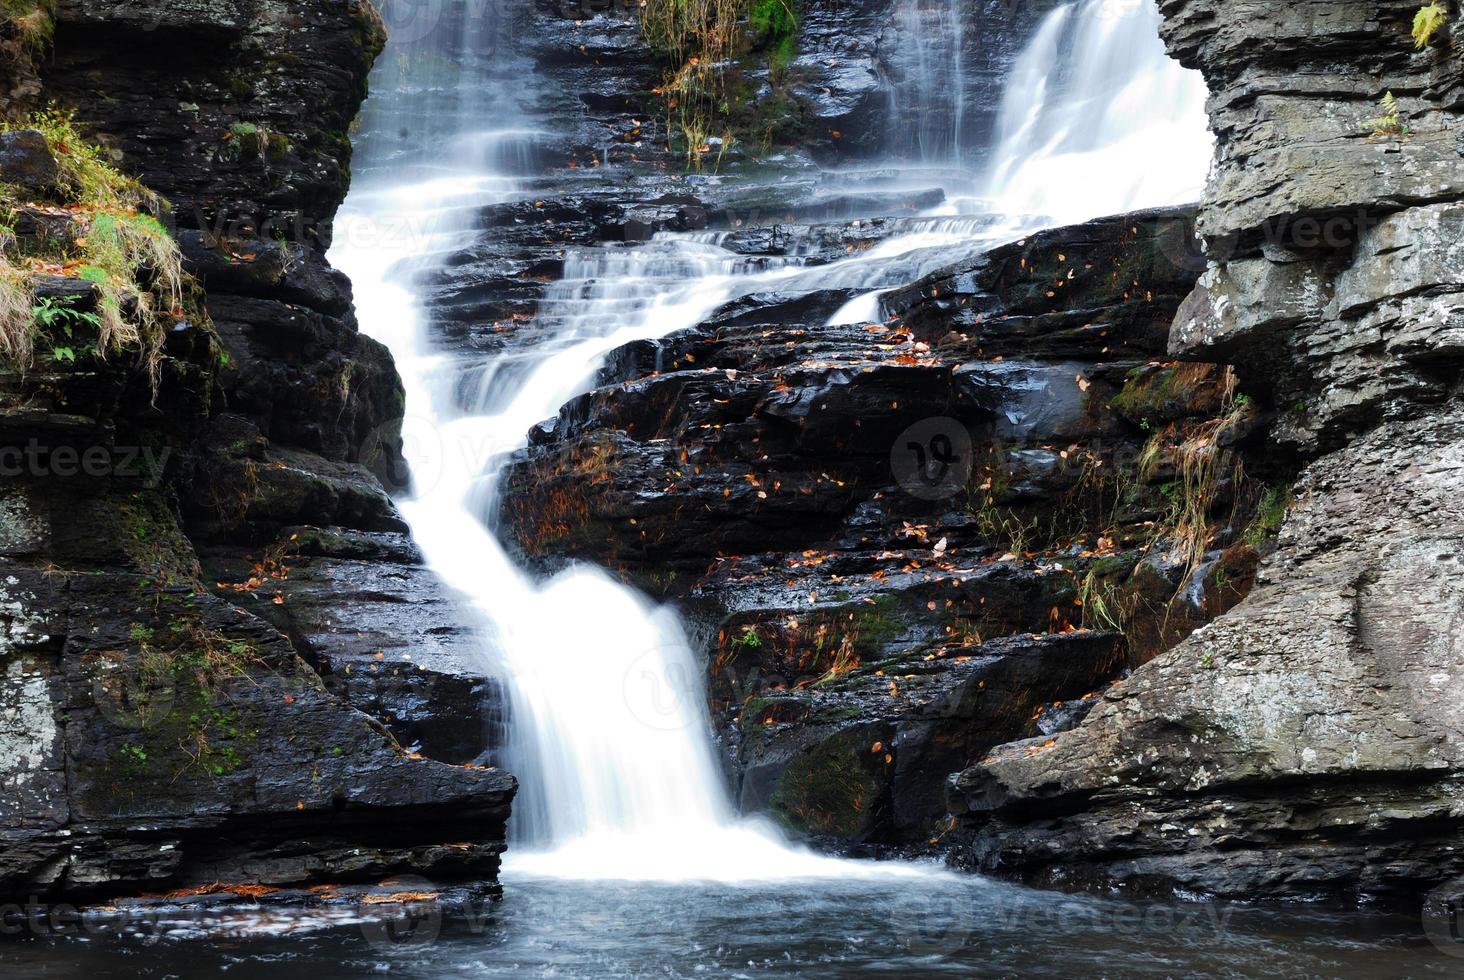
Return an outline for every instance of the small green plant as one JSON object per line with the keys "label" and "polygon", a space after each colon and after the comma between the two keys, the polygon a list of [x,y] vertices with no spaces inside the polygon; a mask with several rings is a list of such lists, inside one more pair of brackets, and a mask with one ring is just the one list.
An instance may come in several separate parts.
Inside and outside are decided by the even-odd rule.
{"label": "small green plant", "polygon": [[[193,299],[193,286],[182,269],[182,256],[174,239],[156,216],[166,214],[163,202],[135,180],[114,169],[102,148],[80,136],[73,114],[53,106],[16,123],[0,124],[0,132],[21,128],[38,130],[46,139],[57,162],[60,189],[55,199],[70,206],[76,228],[73,236],[50,241],[43,256],[21,256],[12,234],[0,230],[0,354],[23,370],[31,362],[37,330],[72,339],[74,329],[84,326],[96,332],[95,343],[82,346],[64,342],[55,345],[52,362],[72,363],[84,353],[104,359],[121,348],[138,351],[155,393],[160,382],[163,338]],[[74,275],[97,286],[96,312],[84,312],[68,304],[34,297],[27,266],[38,261],[65,265]]]}
{"label": "small green plant", "polygon": [[1428,46],[1441,27],[1447,22],[1449,14],[1444,4],[1436,0],[1419,9],[1415,15],[1412,26],[1412,35],[1417,49],[1422,50]]}
{"label": "small green plant", "polygon": [[758,649],[761,645],[761,639],[755,628],[751,626],[746,626],[741,636],[734,641],[734,645],[747,649]]}
{"label": "small green plant", "polygon": [[161,210],[162,201],[138,182],[115,169],[107,160],[103,150],[80,135],[73,113],[54,106],[34,113],[21,123],[5,129],[35,129],[45,136],[56,158],[66,200],[92,208],[109,208]]}
{"label": "small green plant", "polygon": [[1102,631],[1125,632],[1124,616],[1112,588],[1099,573],[1097,568],[1090,569],[1079,587],[1078,599],[1082,605],[1084,626]]}
{"label": "small green plant", "polygon": [[1392,92],[1388,90],[1380,101],[1380,116],[1363,122],[1363,127],[1371,131],[1371,135],[1375,137],[1391,136],[1398,137],[1408,135],[1411,131],[1404,118],[1396,98]]}
{"label": "small green plant", "polygon": [[1148,481],[1153,478],[1162,468],[1164,460],[1164,432],[1154,433],[1147,441],[1142,448],[1137,461],[1137,466],[1140,479]]}
{"label": "small green plant", "polygon": [[770,59],[779,66],[787,66],[796,52],[796,34],[799,23],[797,14],[790,0],[754,0],[748,15],[748,26],[753,33],[762,39],[762,45],[768,49]]}
{"label": "small green plant", "polygon": [[225,139],[227,144],[226,159],[233,161],[248,158],[276,158],[285,156],[290,150],[290,141],[282,134],[274,133],[251,122],[237,122],[232,124]]}
{"label": "small green plant", "polygon": [[63,303],[49,297],[41,299],[32,311],[37,324],[42,328],[48,330],[59,330],[68,337],[73,336],[73,328],[83,326],[99,329],[102,324],[101,317],[96,313],[79,310],[69,303]]}
{"label": "small green plant", "polygon": [[1250,525],[1244,533],[1243,540],[1253,547],[1257,547],[1277,535],[1284,521],[1291,499],[1290,491],[1284,485],[1267,488],[1257,506],[1255,514]]}
{"label": "small green plant", "polygon": [[993,504],[988,504],[980,509],[976,515],[978,529],[989,545],[999,549],[1003,548],[1016,559],[1020,560],[1032,547],[1035,535],[1040,529],[1037,516],[1025,521],[1011,508],[1004,509]]}
{"label": "small green plant", "polygon": [[[644,0],[640,5],[640,29],[656,53],[671,64],[662,84],[655,90],[666,102],[668,128],[684,142],[687,165],[699,169],[711,158],[718,167],[724,155],[739,142],[732,130],[770,135],[779,124],[779,106],[785,103],[780,91],[787,67],[797,53],[798,0]],[[741,63],[753,54],[760,54],[767,64],[773,94],[759,93],[741,73]]]}
{"label": "small green plant", "polygon": [[168,324],[178,315],[184,303],[186,279],[178,246],[162,224],[148,215],[123,211],[101,212],[93,215],[83,251],[85,263],[78,275],[98,286],[101,296],[98,305],[99,324],[97,349],[102,354],[120,347],[140,347],[149,378],[156,390],[160,372],[162,344]]}

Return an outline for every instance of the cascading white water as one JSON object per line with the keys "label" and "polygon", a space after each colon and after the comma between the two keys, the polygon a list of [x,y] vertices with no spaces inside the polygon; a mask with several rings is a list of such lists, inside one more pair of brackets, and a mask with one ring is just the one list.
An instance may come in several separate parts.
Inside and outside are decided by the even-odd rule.
{"label": "cascading white water", "polygon": [[890,89],[891,130],[921,163],[957,167],[963,163],[966,113],[965,30],[964,8],[968,0],[899,0],[894,12],[899,41],[895,54],[902,63],[902,77]]}
{"label": "cascading white water", "polygon": [[[939,247],[950,234],[991,245],[1019,238],[1042,228],[1069,225],[1112,214],[1199,201],[1214,150],[1205,107],[1207,92],[1202,76],[1169,58],[1158,33],[1162,20],[1155,0],[1080,0],[1057,7],[1045,17],[1008,75],[996,128],[997,147],[973,197],[954,196],[936,212],[947,217],[912,234],[883,243],[886,251]],[[880,320],[881,284],[871,283],[871,291],[851,300],[828,320],[832,325]],[[948,216],[973,213],[988,216],[978,227]]]}
{"label": "cascading white water", "polygon": [[1045,19],[1014,67],[1004,94],[997,130],[998,143],[982,196],[999,212],[1059,225],[1151,207],[1199,200],[1214,149],[1205,108],[1207,91],[1201,76],[1169,58],[1158,35],[1162,19],[1154,0],[1083,0],[1057,8]]}
{"label": "cascading white water", "polygon": [[[419,279],[442,256],[470,242],[477,209],[522,195],[536,139],[527,70],[509,51],[510,15],[496,3],[492,14],[463,29],[396,32],[377,72],[365,116],[355,186],[338,220],[333,262],[353,278],[362,329],[391,347],[406,388],[409,418],[403,423],[415,493],[400,506],[434,571],[471,599],[490,627],[491,656],[510,690],[512,725],[506,760],[523,780],[515,810],[513,867],[578,878],[713,879],[930,873],[911,865],[869,865],[823,858],[788,846],[766,822],[737,818],[714,755],[700,672],[678,621],[598,570],[580,565],[545,581],[516,566],[487,527],[504,456],[525,444],[527,430],[590,385],[606,354],[624,344],[693,326],[729,300],[765,288],[796,295],[826,288],[885,289],[912,281],[991,232],[991,215],[927,221],[845,261],[810,268],[796,258],[747,260],[721,248],[714,236],[661,236],[645,246],[580,249],[566,256],[564,280],[550,287],[535,325],[535,344],[474,363],[434,347],[421,314]],[[1069,144],[1041,112],[1029,130],[1052,134],[1039,150],[1053,156]],[[480,110],[487,104],[500,127],[483,133]],[[1103,61],[1101,44],[1066,49]],[[1119,143],[1132,135],[1123,129],[1108,136]],[[473,18],[477,5],[454,6]]]}
{"label": "cascading white water", "polygon": [[[514,818],[518,868],[579,878],[703,879],[925,873],[909,866],[862,867],[791,848],[765,821],[737,819],[714,754],[695,661],[678,621],[598,570],[579,566],[544,582],[515,565],[481,518],[490,512],[499,463],[524,443],[528,429],[591,384],[597,365],[615,347],[696,324],[734,295],[758,288],[757,280],[800,276],[795,264],[752,275],[752,264],[707,242],[662,240],[640,249],[589,249],[567,257],[565,279],[550,288],[539,323],[541,343],[477,366],[433,347],[417,299],[420,277],[444,255],[470,242],[475,211],[523,192],[512,163],[531,157],[534,132],[508,92],[522,92],[522,70],[502,43],[509,23],[466,7],[472,30],[449,27],[392,34],[365,111],[356,184],[337,221],[332,261],[353,279],[362,329],[391,347],[405,386],[409,415],[403,424],[414,494],[399,504],[434,572],[471,599],[490,629],[492,659],[509,689],[512,732],[505,759],[523,778]],[[494,117],[509,124],[484,133],[465,88],[494,103]],[[472,54],[461,51],[463,37],[482,39]],[[404,2],[386,10],[406,16],[416,5]]]}

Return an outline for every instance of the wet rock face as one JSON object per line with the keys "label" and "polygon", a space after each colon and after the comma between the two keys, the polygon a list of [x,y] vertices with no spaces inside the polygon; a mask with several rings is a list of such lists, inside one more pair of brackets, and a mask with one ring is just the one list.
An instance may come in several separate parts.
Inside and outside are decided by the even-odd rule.
{"label": "wet rock face", "polygon": [[[570,557],[594,560],[658,596],[676,599],[706,647],[713,718],[729,755],[743,810],[771,813],[792,830],[832,844],[940,847],[948,830],[945,779],[1005,740],[1075,725],[1108,682],[1239,600],[1254,573],[1254,549],[1215,543],[1194,568],[1153,544],[1175,492],[1173,465],[1139,466],[1146,447],[1233,411],[1216,367],[1157,364],[1173,313],[1196,278],[1188,210],[1117,217],[1046,233],[957,262],[885,297],[886,323],[823,325],[853,290],[795,296],[756,294],[733,301],[696,328],[612,354],[599,388],[576,399],[534,433],[504,479],[502,527],[526,557],[549,566]],[[1202,505],[1244,520],[1243,493],[1231,486]],[[726,242],[750,254],[781,247],[779,238],[749,231]],[[937,455],[961,471],[937,475]],[[840,240],[825,228],[809,240]]]}
{"label": "wet rock face", "polygon": [[[281,633],[229,603],[181,587],[147,595],[149,608],[137,609],[137,575],[98,573],[57,582],[32,571],[10,576],[5,601],[26,608],[30,630],[7,645],[4,719],[7,828],[0,887],[15,895],[55,893],[83,898],[166,885],[186,887],[223,879],[271,884],[369,879],[409,868],[425,874],[495,874],[513,778],[495,769],[469,770],[408,758],[366,714],[342,709]],[[126,602],[135,608],[125,620],[115,613]]]}
{"label": "wet rock face", "polygon": [[[323,259],[329,222],[345,190],[349,144],[345,136],[381,38],[365,4],[69,0],[61,5],[56,51],[46,70],[46,96],[77,107],[79,123],[112,151],[117,164],[171,200],[186,268],[198,281],[220,347],[190,328],[171,332],[156,393],[126,357],[92,370],[0,374],[0,450],[26,462],[0,495],[0,604],[7,623],[0,658],[0,896],[90,898],[227,881],[276,885],[375,880],[399,872],[494,881],[515,780],[478,762],[498,721],[499,692],[475,668],[476,632],[412,546],[381,479],[400,485],[401,387],[388,351],[357,332],[349,283]],[[46,193],[45,159],[18,133],[3,144],[3,166]],[[90,307],[91,285],[61,278],[40,282],[38,295]],[[100,452],[101,470],[62,463]],[[22,221],[21,235],[46,233]]]}
{"label": "wet rock face", "polygon": [[1140,886],[1175,886],[1218,894],[1311,897],[1341,893],[1416,898],[1429,883],[1461,873],[1455,849],[1460,756],[1457,677],[1464,601],[1457,591],[1459,492],[1456,470],[1418,461],[1457,457],[1461,430],[1457,410],[1430,415],[1422,428],[1390,423],[1307,469],[1275,554],[1261,570],[1257,588],[1243,604],[1114,688],[1080,728],[1051,742],[1015,743],[952,782],[953,806],[982,831],[970,855],[976,864],[1057,883],[1116,879]]}
{"label": "wet rock face", "polygon": [[[686,555],[694,568],[712,555],[786,542],[789,548],[835,531],[874,491],[891,490],[891,453],[902,433],[925,420],[951,418],[995,439],[1006,452],[998,462],[1013,483],[1034,482],[1033,496],[1072,486],[1076,466],[1044,446],[1060,439],[1121,442],[1136,457],[1139,425],[1125,425],[1106,404],[1163,341],[1167,314],[1194,278],[1183,262],[1176,264],[1167,244],[1188,234],[1188,217],[1179,211],[1102,221],[995,250],[886,297],[890,325],[817,326],[857,290],[795,298],[757,295],[734,302],[702,326],[610,361],[628,379],[574,399],[523,456],[507,483],[507,516],[526,552],[591,557],[610,565],[673,563]],[[1028,379],[1024,385],[1003,385],[1014,370]],[[910,498],[900,506],[939,512]],[[1025,402],[1041,402],[1036,413],[1022,410]]]}
{"label": "wet rock face", "polygon": [[[1282,445],[1307,457],[1336,447],[1371,426],[1393,403],[1434,400],[1458,357],[1457,230],[1464,180],[1456,134],[1464,71],[1457,56],[1457,24],[1451,20],[1431,46],[1416,52],[1408,32],[1418,5],[1401,2],[1259,3],[1241,7],[1170,0],[1164,6],[1166,39],[1177,57],[1204,72],[1212,92],[1221,93],[1210,113],[1218,139],[1217,170],[1198,224],[1212,262],[1203,284],[1176,322],[1172,346],[1178,355],[1236,360],[1290,412],[1280,431]],[[1397,118],[1390,123],[1380,102],[1389,91],[1397,98]],[[1272,86],[1282,64],[1293,81]]]}
{"label": "wet rock face", "polygon": [[[798,29],[786,63],[761,48],[732,59],[732,110],[717,120],[736,137],[717,169],[733,172],[745,163],[770,159],[786,172],[816,177],[815,161],[823,165],[891,159],[940,166],[978,166],[993,142],[993,130],[1006,75],[1042,16],[1059,5],[1059,0],[1015,4],[1000,0],[807,0],[797,5]],[[666,102],[652,93],[676,67],[647,44],[631,6],[609,0],[538,0],[516,41],[533,59],[545,93],[540,110],[556,122],[552,163],[571,158],[580,166],[637,163],[659,170],[678,170],[680,154],[666,154],[666,140],[680,137],[666,127]]]}
{"label": "wet rock face", "polygon": [[[1109,691],[1084,724],[1050,742],[1007,745],[954,780],[950,799],[970,840],[970,864],[1042,881],[1112,883],[1255,897],[1384,896],[1415,903],[1434,882],[1460,874],[1459,622],[1464,596],[1452,569],[1464,532],[1457,483],[1460,295],[1458,97],[1464,78],[1453,21],[1428,48],[1415,52],[1407,31],[1417,4],[1372,2],[1230,4],[1167,0],[1165,35],[1176,56],[1207,74],[1219,147],[1217,170],[1199,220],[1210,266],[1175,320],[1169,346],[1177,356],[1237,361],[1248,391],[1280,412],[1267,454],[1307,459],[1275,553],[1260,565],[1256,589],[1245,602]],[[1398,96],[1400,123],[1371,122],[1386,91]]]}
{"label": "wet rock face", "polygon": [[347,188],[351,147],[347,133],[364,93],[365,77],[385,38],[376,14],[364,0],[298,3],[281,0],[167,0],[158,4],[126,0],[63,0],[59,10],[55,55],[44,77],[48,97],[78,107],[145,184],[174,202],[180,227],[244,237],[327,242],[328,224]]}
{"label": "wet rock face", "polygon": [[943,772],[956,770],[1015,733],[1031,730],[1034,715],[1049,703],[1082,698],[1118,672],[1124,657],[1119,637],[1111,633],[1073,633],[1054,636],[1026,635],[994,639],[960,653],[946,652],[932,658],[893,658],[880,670],[860,670],[801,689],[766,690],[738,706],[734,720],[739,747],[741,809],[747,813],[768,812],[787,827],[839,846],[870,843],[933,844],[946,827]]}
{"label": "wet rock face", "polygon": [[43,134],[36,131],[23,129],[0,133],[0,175],[6,183],[33,197],[45,197],[55,192],[60,177],[56,160]]}

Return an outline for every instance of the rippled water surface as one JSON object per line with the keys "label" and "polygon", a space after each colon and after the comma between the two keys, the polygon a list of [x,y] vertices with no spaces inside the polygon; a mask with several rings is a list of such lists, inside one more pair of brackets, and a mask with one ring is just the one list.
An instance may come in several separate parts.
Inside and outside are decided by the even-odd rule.
{"label": "rippled water surface", "polygon": [[0,977],[187,978],[222,973],[230,976],[320,980],[386,974],[399,977],[868,977],[1012,976],[1031,977],[1456,977],[1464,975],[1464,962],[1435,950],[1412,917],[1250,909],[1218,903],[1123,903],[1037,892],[975,878],[932,876],[913,880],[787,881],[771,885],[660,884],[530,879],[509,875],[503,900],[436,917],[428,904],[411,928],[353,924],[326,927],[305,917],[267,923],[280,934],[248,934],[200,936],[194,928],[159,937],[147,928],[128,938],[24,938],[0,945]]}

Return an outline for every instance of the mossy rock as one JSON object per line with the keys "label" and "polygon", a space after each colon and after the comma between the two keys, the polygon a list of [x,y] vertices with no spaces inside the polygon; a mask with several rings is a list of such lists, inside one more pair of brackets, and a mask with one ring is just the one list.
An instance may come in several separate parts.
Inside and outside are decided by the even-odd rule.
{"label": "mossy rock", "polygon": [[1109,404],[1114,410],[1135,425],[1152,426],[1188,417],[1211,418],[1220,414],[1225,401],[1224,370],[1216,365],[1204,364],[1175,364],[1162,367],[1143,366],[1130,373],[1121,391]]}
{"label": "mossy rock", "polygon": [[843,730],[815,744],[788,764],[778,781],[770,801],[770,811],[779,822],[793,831],[811,835],[831,835],[850,841],[867,838],[878,825],[878,817],[889,782],[885,751],[871,751],[871,746],[882,740],[878,728],[871,726],[860,726]]}

